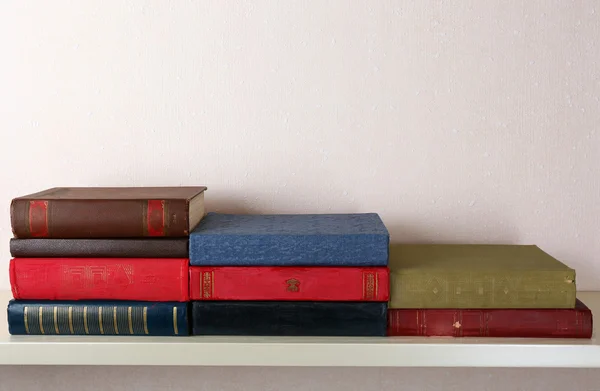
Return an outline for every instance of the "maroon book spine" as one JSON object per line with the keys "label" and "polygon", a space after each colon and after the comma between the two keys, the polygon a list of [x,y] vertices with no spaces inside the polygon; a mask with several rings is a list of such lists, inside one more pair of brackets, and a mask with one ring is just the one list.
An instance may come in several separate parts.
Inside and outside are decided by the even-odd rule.
{"label": "maroon book spine", "polygon": [[577,299],[576,307],[572,309],[388,309],[388,336],[437,336],[460,337],[506,337],[529,338],[591,338],[593,327],[592,313],[586,305]]}

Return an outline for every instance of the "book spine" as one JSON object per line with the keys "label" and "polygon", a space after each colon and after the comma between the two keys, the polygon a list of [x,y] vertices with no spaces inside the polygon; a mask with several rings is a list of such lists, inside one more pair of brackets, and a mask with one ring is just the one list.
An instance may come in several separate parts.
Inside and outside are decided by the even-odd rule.
{"label": "book spine", "polygon": [[589,309],[542,310],[538,309],[521,309],[507,310],[501,309],[479,310],[409,309],[388,309],[388,336],[440,336],[463,337],[509,337],[532,338],[592,338],[592,315]]}
{"label": "book spine", "polygon": [[132,238],[143,237],[180,237],[188,235],[188,203],[184,200],[42,200],[14,199],[11,204],[11,222],[13,233],[16,238],[111,238],[128,237]]}
{"label": "book spine", "polygon": [[389,270],[385,267],[251,267],[190,267],[190,300],[255,300],[278,301],[372,301],[387,302],[389,298]]}
{"label": "book spine", "polygon": [[[209,235],[191,233],[190,238],[190,264],[196,266],[280,266],[284,260],[286,266],[387,266],[389,254],[389,236],[371,234],[357,235]],[[260,252],[255,251],[258,247],[262,248]]]}
{"label": "book spine", "polygon": [[111,302],[52,302],[20,301],[10,300],[8,307],[8,319],[9,333],[13,335],[107,335],[130,336],[185,336],[189,335],[187,303],[148,303],[115,301]]}
{"label": "book spine", "polygon": [[263,336],[385,336],[387,320],[387,303],[311,302],[271,302],[249,301],[193,301],[192,306],[192,334],[197,335],[240,335]]}
{"label": "book spine", "polygon": [[103,257],[126,258],[188,258],[188,238],[182,238],[171,239],[167,238],[124,239],[24,239],[10,238],[10,252],[13,257],[20,258],[54,258],[61,257],[72,258]]}
{"label": "book spine", "polygon": [[393,271],[390,275],[390,288],[392,292],[390,303],[390,308],[415,308],[420,309],[443,308],[449,309],[490,308],[537,308],[574,308],[576,301],[575,271],[534,271],[526,272],[504,271],[495,273],[483,272],[449,272],[443,273],[432,271],[425,272],[405,271]]}
{"label": "book spine", "polygon": [[117,258],[13,258],[10,262],[10,282],[14,299],[47,300],[128,300],[164,302],[171,301],[185,302],[189,300],[188,287],[188,259]]}

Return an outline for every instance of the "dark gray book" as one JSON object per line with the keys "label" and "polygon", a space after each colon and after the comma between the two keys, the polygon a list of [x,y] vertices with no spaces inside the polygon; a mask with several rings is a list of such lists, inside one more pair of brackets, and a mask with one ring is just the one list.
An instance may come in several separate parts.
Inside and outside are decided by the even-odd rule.
{"label": "dark gray book", "polygon": [[10,252],[13,257],[26,258],[40,257],[42,258],[59,257],[81,258],[98,257],[125,258],[188,258],[188,238],[151,238],[129,239],[24,239],[10,238]]}
{"label": "dark gray book", "polygon": [[260,336],[385,336],[387,324],[387,303],[375,302],[305,302],[297,301],[293,302],[271,301],[195,301],[192,305],[192,335],[237,335]]}

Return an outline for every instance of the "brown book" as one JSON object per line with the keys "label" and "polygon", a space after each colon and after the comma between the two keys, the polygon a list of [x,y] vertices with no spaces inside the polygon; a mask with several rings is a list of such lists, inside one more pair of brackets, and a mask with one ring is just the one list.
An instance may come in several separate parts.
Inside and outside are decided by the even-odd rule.
{"label": "brown book", "polygon": [[195,187],[57,187],[13,199],[11,203],[11,222],[13,233],[16,238],[89,238],[186,237],[205,215],[204,196],[205,186]]}

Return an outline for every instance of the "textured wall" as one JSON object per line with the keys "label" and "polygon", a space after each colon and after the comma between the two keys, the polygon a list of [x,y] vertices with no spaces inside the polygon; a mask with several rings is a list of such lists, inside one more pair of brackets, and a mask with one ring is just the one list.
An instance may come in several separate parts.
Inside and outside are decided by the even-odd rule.
{"label": "textured wall", "polygon": [[[380,212],[395,241],[438,241],[536,243],[577,270],[579,289],[600,289],[600,107],[600,5],[594,1],[497,0],[425,1],[106,1],[0,2],[0,181],[0,257],[8,261],[9,202],[12,197],[58,185],[208,185],[208,208],[249,212]],[[318,378],[333,389],[344,382],[322,371]],[[260,388],[265,383],[261,372],[242,372]],[[6,268],[0,269],[0,288],[8,288]],[[216,372],[224,382],[231,382],[231,372]],[[298,379],[304,372],[286,372]],[[109,379],[123,372],[106,372]],[[438,371],[439,379],[453,379]],[[527,372],[516,372],[527,382]]]}

